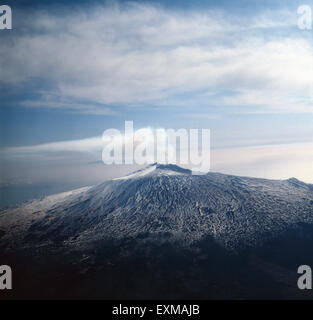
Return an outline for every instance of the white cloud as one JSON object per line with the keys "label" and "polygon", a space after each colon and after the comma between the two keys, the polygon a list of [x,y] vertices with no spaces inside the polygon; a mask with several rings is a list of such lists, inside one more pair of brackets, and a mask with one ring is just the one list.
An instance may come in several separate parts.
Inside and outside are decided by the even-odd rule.
{"label": "white cloud", "polygon": [[[37,79],[48,81],[53,89],[42,92],[38,101],[22,102],[28,105],[73,109],[79,112],[113,114],[108,105],[123,104],[130,105],[143,103],[157,105],[169,99],[175,104],[182,105],[185,98],[177,97],[181,94],[193,94],[196,102],[196,91],[235,92],[233,97],[213,100],[202,96],[199,102],[218,106],[221,103],[235,107],[263,108],[267,112],[313,112],[313,65],[312,44],[297,32],[298,36],[271,32],[277,28],[292,28],[290,11],[265,12],[253,17],[238,17],[215,11],[177,11],[133,3],[123,6],[107,7],[99,6],[93,7],[85,12],[76,10],[55,15],[45,12],[33,12],[30,20],[25,21],[25,27],[29,31],[4,42],[0,47],[1,83],[12,85],[22,85]],[[68,101],[82,101],[79,105]],[[49,95],[56,99],[47,101]]]}
{"label": "white cloud", "polygon": [[[154,130],[150,128],[143,128],[133,131],[133,135],[128,135],[116,129],[111,128],[104,131],[103,136],[99,136],[82,139],[73,140],[59,141],[41,144],[25,146],[12,147],[0,148],[1,155],[7,157],[20,157],[22,158],[26,156],[36,157],[44,155],[51,157],[53,152],[57,156],[65,152],[68,153],[94,153],[98,155],[100,161],[102,151],[105,146],[114,141],[118,145],[130,144],[133,141],[134,146],[138,145],[139,142],[146,138],[152,137],[153,139]],[[112,139],[112,129],[116,138]]]}
{"label": "white cloud", "polygon": [[103,147],[102,137],[92,137],[84,139],[63,141],[53,142],[42,144],[26,146],[14,147],[2,148],[1,150],[2,154],[9,157],[14,156],[19,156],[23,157],[29,155],[37,155],[49,153],[74,152],[80,152],[84,153],[89,152],[94,152],[101,151]]}

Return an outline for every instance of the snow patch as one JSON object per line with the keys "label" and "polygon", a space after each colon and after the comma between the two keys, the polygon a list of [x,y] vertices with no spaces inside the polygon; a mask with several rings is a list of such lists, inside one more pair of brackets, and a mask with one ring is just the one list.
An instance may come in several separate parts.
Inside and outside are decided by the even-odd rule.
{"label": "snow patch", "polygon": [[114,180],[125,180],[140,177],[147,175],[155,170],[156,170],[157,165],[153,165],[149,167],[142,170],[137,171],[133,173],[132,174],[117,178],[113,179]]}

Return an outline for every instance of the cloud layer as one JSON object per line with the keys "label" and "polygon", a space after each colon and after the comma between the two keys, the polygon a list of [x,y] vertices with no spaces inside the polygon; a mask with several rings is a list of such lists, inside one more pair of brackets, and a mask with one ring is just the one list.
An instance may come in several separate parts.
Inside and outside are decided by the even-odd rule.
{"label": "cloud layer", "polygon": [[[1,165],[0,184],[21,183],[20,179],[31,182],[36,177],[36,182],[55,180],[57,176],[61,184],[64,174],[68,177],[70,171],[72,175],[67,179],[67,182],[79,180],[84,185],[84,178],[89,183],[99,183],[108,178],[115,178],[138,168],[138,164],[130,165],[104,165],[101,159],[101,153],[105,144],[100,136],[87,139],[64,141],[30,146],[1,149],[0,158]],[[211,149],[211,170],[228,174],[274,179],[286,179],[293,176],[307,183],[313,183],[313,143],[291,143],[289,144],[278,144],[258,146],[215,149]],[[93,177],[89,176],[88,172],[93,172]],[[186,166],[192,168],[191,164]]]}
{"label": "cloud layer", "polygon": [[70,109],[83,113],[114,114],[116,105],[134,106],[143,104],[147,106],[209,106],[217,109],[221,106],[226,107],[226,112],[288,113],[313,113],[313,62],[312,45],[305,33],[298,30],[296,12],[281,11],[277,12],[261,12],[249,17],[241,17],[220,11],[175,11],[150,5],[131,3],[126,5],[96,6],[84,11],[74,10],[55,13],[36,11],[20,22],[13,38],[5,38],[0,48],[1,84],[27,89],[33,81],[45,83],[40,89],[32,89],[32,98],[22,102],[22,106]]}

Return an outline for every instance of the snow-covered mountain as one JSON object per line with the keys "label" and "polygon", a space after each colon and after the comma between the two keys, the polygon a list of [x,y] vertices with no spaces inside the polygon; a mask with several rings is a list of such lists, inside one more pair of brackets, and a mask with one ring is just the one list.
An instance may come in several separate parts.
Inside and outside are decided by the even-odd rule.
{"label": "snow-covered mountain", "polygon": [[130,175],[112,180],[99,185],[47,197],[41,200],[36,200],[16,208],[2,211],[0,215],[0,228],[3,241],[11,240],[11,245],[41,245],[45,243],[61,242],[65,245],[74,246],[83,246],[99,240],[113,238],[118,239],[127,237],[154,238],[158,241],[174,241],[186,245],[200,240],[209,235],[226,248],[235,249],[245,246],[252,246],[276,236],[288,228],[296,228],[299,223],[313,223],[313,186],[301,182],[294,178],[286,180],[269,180],[234,176],[215,173],[209,173],[205,175],[192,175],[190,171],[174,165],[153,164]]}
{"label": "snow-covered mountain", "polygon": [[[15,254],[45,260],[60,257],[70,265],[80,266],[76,271],[80,274],[86,264],[95,270],[102,269],[101,277],[108,272],[114,279],[116,270],[107,267],[113,265],[125,265],[132,269],[134,256],[150,266],[156,263],[155,270],[161,270],[168,261],[168,249],[174,257],[180,249],[178,256],[187,251],[184,261],[197,261],[204,268],[201,261],[213,257],[218,271],[224,270],[226,257],[233,254],[247,257],[264,247],[273,264],[273,250],[278,242],[282,251],[287,249],[292,239],[293,245],[304,236],[310,235],[313,228],[313,186],[293,178],[286,180],[270,180],[235,176],[216,173],[209,173],[202,175],[192,175],[191,171],[172,165],[154,164],[127,176],[107,181],[99,185],[80,189],[32,201],[20,206],[0,211],[0,250],[12,259]],[[237,262],[232,258],[228,262],[234,269]],[[258,260],[258,265],[268,266],[263,260]],[[299,250],[295,247],[290,249],[298,254]],[[169,279],[167,272],[162,279]],[[182,271],[191,270],[190,266]],[[151,254],[157,248],[157,253]],[[223,267],[219,265],[223,260]]]}

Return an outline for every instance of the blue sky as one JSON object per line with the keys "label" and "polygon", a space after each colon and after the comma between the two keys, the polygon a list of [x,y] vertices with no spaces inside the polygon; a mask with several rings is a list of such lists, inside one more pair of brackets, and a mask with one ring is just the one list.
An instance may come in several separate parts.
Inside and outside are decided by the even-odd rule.
{"label": "blue sky", "polygon": [[[46,154],[37,154],[28,159],[24,153],[18,160],[14,148],[99,137],[106,128],[122,129],[126,120],[133,120],[136,128],[211,128],[213,149],[238,149],[238,160],[243,153],[241,148],[255,148],[277,146],[279,157],[263,160],[269,149],[264,150],[247,165],[229,163],[223,166],[217,160],[213,169],[229,173],[279,178],[294,176],[313,183],[311,154],[309,150],[313,135],[313,30],[299,30],[297,9],[301,4],[313,5],[313,1],[189,1],[30,1],[6,1],[13,9],[13,30],[0,31],[0,99],[0,143],[2,170],[0,183],[5,185],[26,183],[30,184],[51,183],[49,175],[41,174],[35,179],[31,168],[24,165],[55,168],[55,176],[60,175],[60,179],[52,183],[64,185],[61,178],[65,169],[61,164],[72,163],[74,158],[63,151]],[[83,151],[79,155],[79,172],[85,164],[88,171],[91,158],[97,162],[102,154],[97,152],[92,156]],[[291,145],[285,154],[279,149],[281,145]],[[82,178],[76,184],[98,182]],[[104,173],[101,178],[108,177],[106,169],[100,168]],[[45,162],[45,158],[54,159],[53,164]],[[291,150],[298,155],[294,158],[290,157]],[[244,156],[248,159],[251,152],[247,151]],[[284,169],[277,170],[277,162]],[[73,176],[79,175],[77,169]]]}

